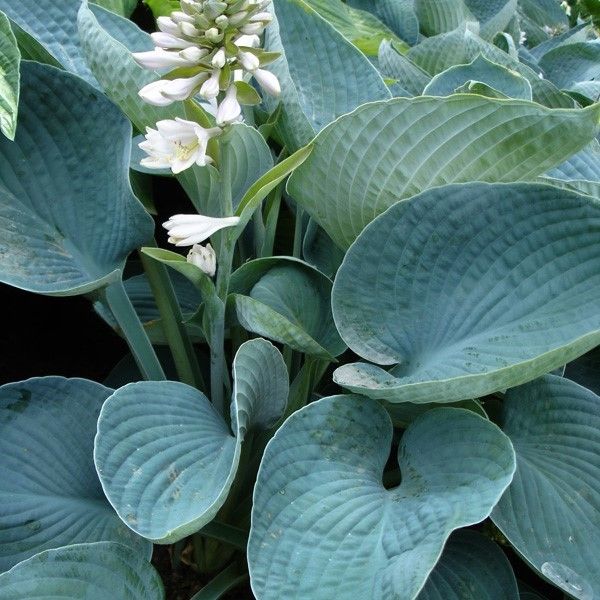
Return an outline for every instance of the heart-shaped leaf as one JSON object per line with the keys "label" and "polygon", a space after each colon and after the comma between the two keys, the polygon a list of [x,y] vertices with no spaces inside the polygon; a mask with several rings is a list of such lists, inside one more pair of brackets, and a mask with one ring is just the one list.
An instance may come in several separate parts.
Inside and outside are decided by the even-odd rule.
{"label": "heart-shaped leaf", "polygon": [[128,175],[131,134],[131,126],[116,107],[94,88],[78,77],[50,66],[23,61],[21,75],[21,94],[18,131],[14,142],[4,139],[0,140],[0,250],[3,259],[0,265],[0,281],[26,290],[53,295],[69,295],[86,293],[118,278],[129,253],[152,237],[153,221],[132,193]]}
{"label": "heart-shaped leaf", "polygon": [[338,119],[316,137],[312,153],[290,178],[288,188],[290,193],[328,233],[340,247],[346,248],[371,220],[399,199],[406,198],[432,187],[454,182],[483,181],[495,182],[529,180],[558,164],[591,141],[598,130],[600,104],[583,110],[547,109],[535,103],[519,100],[500,100],[471,95],[458,94],[443,98],[397,98],[387,102],[370,103]]}
{"label": "heart-shaped leaf", "polygon": [[44,551],[20,563],[7,572],[0,575],[0,599],[5,600],[67,600],[105,600],[112,598],[122,600],[165,600],[164,589],[158,573],[144,557],[121,544],[112,542],[98,542],[72,545]]}
{"label": "heart-shaped leaf", "polygon": [[491,61],[480,55],[467,65],[458,65],[450,68],[434,77],[423,90],[423,95],[442,96],[450,95],[467,82],[471,81],[483,83],[511,98],[528,100],[532,99],[531,84],[523,77],[517,73]]}
{"label": "heart-shaped leaf", "polygon": [[69,71],[78,75],[95,87],[99,87],[97,81],[90,71],[83,56],[77,32],[77,14],[80,4],[80,0],[62,0],[58,2],[51,0],[0,0],[0,8],[14,24],[31,37],[34,44],[38,44],[51,56],[54,61]]}
{"label": "heart-shaped leaf", "polygon": [[514,479],[492,514],[492,519],[515,548],[541,575],[570,595],[581,600],[591,600],[600,594],[600,568],[597,551],[600,543],[600,398],[590,391],[564,378],[549,375],[523,386],[508,391],[503,402],[500,420],[503,429],[513,442],[517,458],[517,469]]}
{"label": "heart-shaped leaf", "polygon": [[212,520],[225,501],[236,474],[242,445],[247,432],[251,427],[267,428],[273,425],[285,410],[288,391],[288,377],[286,367],[278,350],[265,340],[255,339],[240,346],[233,365],[235,383],[231,410],[233,435],[222,417],[202,393],[187,385],[175,382],[145,382],[129,384],[116,391],[104,404],[99,420],[95,448],[96,466],[107,497],[125,523],[136,532],[158,543],[171,543],[192,534]]}
{"label": "heart-shaped leaf", "polygon": [[336,382],[356,392],[396,402],[446,402],[477,397],[524,383],[565,364],[600,343],[600,247],[595,243],[600,227],[600,207],[591,198],[552,187],[533,184],[494,184],[474,183],[433,189],[407,201],[397,203],[365,229],[347,253],[333,286],[332,301],[335,321],[342,338],[359,356],[382,365],[396,365],[389,372],[375,365],[358,363],[341,366],[334,374]]}
{"label": "heart-shaped leaf", "polygon": [[17,123],[17,115],[19,100],[19,78],[20,54],[15,37],[11,29],[10,23],[6,15],[0,12],[0,129],[9,139],[14,140]]}
{"label": "heart-shaped leaf", "polygon": [[334,325],[330,303],[332,283],[325,275],[302,261],[287,257],[271,257],[247,262],[234,273],[231,279],[229,303],[235,308],[237,319],[246,329],[287,345],[296,350],[330,359],[342,353],[346,348]]}
{"label": "heart-shaped leaf", "polygon": [[0,504],[2,508],[0,519],[0,572],[42,550],[79,542],[120,541],[148,554],[150,544],[133,534],[123,525],[106,500],[94,468],[92,453],[97,418],[102,404],[113,390],[84,379],[66,379],[59,377],[44,377],[0,386]]}
{"label": "heart-shaped leaf", "polygon": [[501,549],[493,542],[484,536],[472,530],[460,530],[452,534],[444,548],[443,554],[429,577],[425,586],[419,595],[417,600],[520,600],[517,584],[511,565]]}
{"label": "heart-shaped leaf", "polygon": [[403,479],[399,488],[385,489],[381,477],[390,451],[392,425],[386,411],[375,401],[355,396],[334,396],[316,402],[293,414],[276,433],[266,448],[255,489],[248,557],[253,591],[259,600],[286,598],[297,599],[415,598],[441,554],[444,543],[454,529],[481,521],[487,516],[510,481],[514,470],[514,453],[507,437],[494,424],[464,409],[439,408],[420,416],[405,432],[397,454]]}
{"label": "heart-shaped leaf", "polygon": [[277,126],[288,148],[294,150],[306,145],[319,130],[339,116],[368,101],[389,98],[390,94],[381,76],[365,56],[303,0],[277,0],[274,4],[275,19],[265,31],[265,47],[270,51],[282,52],[282,56],[268,68],[278,76],[283,91],[277,99],[265,97],[265,105],[269,111],[274,110],[280,101],[284,107]]}

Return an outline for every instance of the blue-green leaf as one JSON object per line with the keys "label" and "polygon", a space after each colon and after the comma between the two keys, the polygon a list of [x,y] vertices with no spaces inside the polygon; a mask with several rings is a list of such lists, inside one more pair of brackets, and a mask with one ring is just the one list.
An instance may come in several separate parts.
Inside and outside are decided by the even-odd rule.
{"label": "blue-green leaf", "polygon": [[138,4],[138,0],[91,0],[96,4],[100,5],[106,9],[125,17],[129,17],[133,12]]}
{"label": "blue-green leaf", "polygon": [[398,200],[439,185],[472,181],[506,182],[532,179],[558,164],[590,142],[599,130],[600,104],[583,109],[550,109],[522,100],[500,100],[465,94],[458,94],[443,98],[426,97],[402,98],[367,104],[331,124],[316,137],[312,154],[292,175],[288,183],[288,191],[327,232],[338,246],[345,249],[372,219]]}
{"label": "blue-green leaf", "polygon": [[143,556],[118,543],[110,542],[77,544],[44,551],[20,563],[7,572],[0,575],[0,600],[99,600],[106,600],[110,598],[121,600],[165,600],[164,589],[158,573]]}
{"label": "blue-green leaf", "polygon": [[545,578],[571,596],[580,600],[591,600],[600,594],[600,568],[597,551],[600,543],[600,398],[592,392],[564,378],[549,375],[506,393],[500,418],[501,426],[514,444],[517,457],[517,470],[513,481],[492,514],[494,522],[523,558]]}
{"label": "blue-green leaf", "polygon": [[278,77],[282,85],[282,95],[277,99],[264,98],[267,108],[272,111],[280,101],[284,106],[278,125],[288,149],[295,150],[307,144],[317,132],[334,119],[368,101],[389,98],[390,94],[382,78],[366,57],[314,10],[301,0],[275,0],[274,9],[276,17],[265,32],[265,46],[268,50],[282,52],[282,56],[269,67]]}
{"label": "blue-green leaf", "polygon": [[527,100],[532,100],[532,93],[531,84],[523,77],[516,72],[490,61],[479,54],[469,65],[458,65],[450,68],[435,76],[426,86],[423,91],[423,95],[444,96],[450,95],[467,82],[481,82],[511,98]]}
{"label": "blue-green leaf", "polygon": [[491,540],[472,530],[460,530],[452,534],[445,547],[442,555],[417,600],[519,600],[517,584],[511,565],[501,549]]}
{"label": "blue-green leaf", "polygon": [[100,415],[94,453],[96,465],[105,493],[121,518],[134,531],[158,543],[171,543],[193,533],[211,521],[226,500],[237,471],[242,444],[248,430],[253,427],[270,427],[284,413],[288,392],[288,379],[286,367],[278,350],[267,341],[256,339],[241,345],[234,361],[234,391],[231,409],[233,433],[202,392],[182,383],[172,382],[144,382],[129,384],[118,390],[105,402]]}
{"label": "blue-green leaf", "polygon": [[131,126],[116,107],[97,90],[75,75],[42,64],[23,62],[19,126],[15,141],[0,140],[0,252],[2,256],[0,267],[0,281],[26,290],[53,295],[82,294],[98,288],[117,278],[129,253],[152,237],[153,221],[132,193],[128,175],[131,134]]}
{"label": "blue-green leaf", "polygon": [[2,508],[0,519],[0,572],[42,550],[68,544],[106,540],[122,542],[147,554],[150,550],[149,544],[133,534],[123,525],[106,500],[94,468],[92,453],[97,418],[102,404],[113,390],[84,379],[66,379],[59,377],[44,377],[0,386],[0,504]]}
{"label": "blue-green leaf", "polygon": [[77,14],[80,4],[80,0],[62,0],[58,2],[51,0],[0,0],[0,8],[7,16],[13,22],[43,48],[56,62],[67,70],[80,76],[94,86],[98,87],[98,83],[88,67],[83,56],[77,32]]}
{"label": "blue-green leaf", "polygon": [[417,43],[419,35],[419,25],[417,17],[415,13],[413,0],[348,0],[348,4],[354,7],[371,11],[390,27],[394,31],[399,35],[402,40],[411,45]]}
{"label": "blue-green leaf", "polygon": [[17,115],[19,99],[19,81],[20,53],[8,19],[4,14],[0,12],[0,131],[10,139],[14,140],[17,123]]}
{"label": "blue-green leaf", "polygon": [[279,599],[352,600],[359,598],[415,598],[438,559],[447,538],[454,529],[481,521],[487,516],[510,481],[514,470],[514,453],[508,439],[496,426],[467,410],[445,408],[431,410],[411,424],[402,439],[397,453],[403,480],[397,488],[385,489],[381,477],[390,451],[392,424],[385,410],[375,401],[355,396],[336,396],[322,399],[293,414],[269,442],[262,461],[255,489],[248,557],[253,591],[259,600]]}
{"label": "blue-green leaf", "polygon": [[332,283],[325,275],[302,261],[287,257],[271,257],[247,262],[233,274],[230,284],[230,303],[235,309],[237,319],[246,329],[287,345],[299,351],[330,359],[342,353],[347,348],[336,331],[331,312],[330,300]]}
{"label": "blue-green leaf", "polygon": [[335,381],[351,390],[395,402],[447,402],[477,397],[524,383],[565,364],[600,343],[600,248],[596,242],[600,226],[600,206],[589,197],[551,187],[534,184],[471,184],[436,188],[407,201],[397,203],[367,227],[350,248],[336,276],[332,296],[333,314],[340,334],[349,347],[364,358],[380,365],[395,365],[388,371],[373,364],[357,363],[341,366],[334,374]]}

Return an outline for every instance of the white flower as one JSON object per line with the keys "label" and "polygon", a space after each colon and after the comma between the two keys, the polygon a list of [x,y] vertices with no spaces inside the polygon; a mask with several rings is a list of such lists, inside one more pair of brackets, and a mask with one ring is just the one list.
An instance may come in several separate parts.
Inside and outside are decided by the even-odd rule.
{"label": "white flower", "polygon": [[146,103],[156,106],[166,106],[172,103],[174,101],[161,94],[166,80],[160,80],[146,85],[137,93]]}
{"label": "white flower", "polygon": [[196,28],[193,24],[185,21],[184,21],[179,24],[179,28],[182,33],[187,36],[192,37],[198,36],[202,32]]}
{"label": "white flower", "polygon": [[237,99],[237,89],[235,85],[231,85],[227,91],[225,97],[218,107],[216,117],[217,125],[226,125],[234,122],[241,116],[241,107]]}
{"label": "white flower", "polygon": [[208,100],[214,99],[218,96],[219,92],[219,83],[220,71],[213,71],[213,72],[209,79],[203,83],[200,89],[199,94],[204,98]]}
{"label": "white flower", "polygon": [[183,54],[185,50],[180,53],[174,53],[158,47],[152,51],[133,53],[132,55],[135,61],[141,66],[148,69],[167,68],[173,68],[183,66],[193,66],[197,61],[187,59]]}
{"label": "white flower", "polygon": [[173,120],[161,120],[156,125],[156,130],[148,127],[145,140],[138,145],[150,156],[141,160],[141,165],[150,168],[170,168],[176,174],[188,168],[194,164],[204,166],[212,162],[211,158],[206,155],[208,140],[222,132],[220,128],[214,128],[206,129],[194,122],[177,118]]}
{"label": "white flower", "polygon": [[274,96],[278,96],[281,92],[280,84],[277,78],[274,74],[269,71],[262,69],[256,69],[252,74],[259,84],[269,95]]}
{"label": "white flower", "polygon": [[259,68],[260,64],[259,58],[250,52],[244,51],[240,51],[238,54],[238,59],[243,68],[247,71],[254,71]]}
{"label": "white flower", "polygon": [[190,246],[203,242],[216,232],[224,228],[231,227],[237,225],[240,218],[236,216],[220,218],[216,218],[200,215],[194,215],[180,214],[173,216],[167,221],[163,225],[167,230],[169,234],[168,242],[180,246]]}
{"label": "white flower", "polygon": [[161,80],[148,84],[141,89],[138,94],[147,103],[157,106],[166,106],[178,100],[183,100],[188,98],[193,95],[196,89],[203,83],[207,76],[205,72],[189,78],[179,78],[172,80]]}
{"label": "white flower", "polygon": [[207,243],[205,247],[199,244],[194,244],[188,253],[187,258],[187,262],[192,264],[199,268],[210,277],[214,277],[216,270],[216,254],[210,243]]}

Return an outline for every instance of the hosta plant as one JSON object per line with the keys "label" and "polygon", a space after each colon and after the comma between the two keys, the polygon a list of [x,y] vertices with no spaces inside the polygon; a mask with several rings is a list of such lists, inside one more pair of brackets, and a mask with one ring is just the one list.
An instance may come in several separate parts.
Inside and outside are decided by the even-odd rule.
{"label": "hosta plant", "polygon": [[[46,296],[83,296],[131,349],[106,382],[41,376],[0,386],[0,599],[149,600],[238,598],[317,600],[511,600],[539,598],[600,599],[600,379],[591,367],[600,341],[600,46],[594,27],[596,3],[552,0],[122,0],[0,0],[0,281]],[[172,569],[190,580],[188,595],[163,584]],[[167,546],[170,564],[157,560],[159,545]]]}

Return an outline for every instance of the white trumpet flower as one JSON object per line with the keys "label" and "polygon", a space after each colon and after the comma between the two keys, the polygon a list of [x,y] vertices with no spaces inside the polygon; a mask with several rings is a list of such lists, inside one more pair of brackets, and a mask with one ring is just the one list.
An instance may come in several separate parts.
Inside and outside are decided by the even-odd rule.
{"label": "white trumpet flower", "polygon": [[173,120],[161,120],[156,125],[156,129],[147,128],[146,139],[138,145],[149,156],[141,160],[141,165],[150,168],[170,168],[175,175],[195,164],[205,166],[213,161],[206,153],[207,146],[210,139],[220,134],[222,130],[218,128],[204,128],[192,121],[177,118]]}
{"label": "white trumpet flower", "polygon": [[254,71],[259,68],[260,64],[259,58],[250,52],[244,51],[240,51],[238,54],[238,59],[243,68],[247,71]]}
{"label": "white trumpet flower", "polygon": [[219,230],[239,224],[240,217],[235,216],[220,218],[210,217],[202,215],[179,214],[173,216],[162,225],[169,233],[169,242],[177,246],[192,246],[195,244],[199,244],[207,239]]}
{"label": "white trumpet flower", "polygon": [[166,49],[184,49],[189,47],[196,46],[195,42],[184,40],[169,33],[163,32],[152,32],[151,37],[155,45],[155,46]]}
{"label": "white trumpet flower", "polygon": [[199,244],[194,244],[187,255],[187,262],[192,264],[199,268],[210,277],[214,277],[216,270],[216,254],[210,243],[207,243],[205,247]]}
{"label": "white trumpet flower", "polygon": [[172,80],[161,80],[148,84],[141,89],[138,94],[147,103],[158,106],[166,106],[178,100],[183,100],[193,95],[195,89],[199,87],[207,78],[207,73],[200,73],[192,78],[179,78]]}

